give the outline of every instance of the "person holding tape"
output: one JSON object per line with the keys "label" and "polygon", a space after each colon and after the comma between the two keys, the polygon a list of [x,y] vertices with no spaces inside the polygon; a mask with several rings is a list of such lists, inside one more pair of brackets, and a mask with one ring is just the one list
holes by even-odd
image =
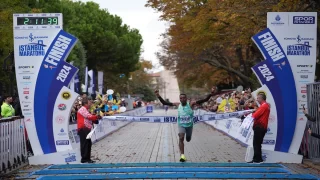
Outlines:
{"label": "person holding tape", "polygon": [[82,99],[82,104],[83,106],[78,110],[77,115],[77,124],[78,134],[80,138],[80,145],[81,159],[81,163],[94,163],[94,162],[91,158],[91,149],[92,143],[91,138],[87,139],[87,135],[89,134],[91,130],[93,125],[92,122],[96,123],[97,125],[100,118],[101,120],[101,116],[97,115],[94,115],[89,112],[90,108],[93,104],[91,99],[90,99],[86,97]]}
{"label": "person holding tape", "polygon": [[181,155],[180,158],[180,162],[185,162],[186,158],[184,154],[184,139],[186,135],[186,142],[190,142],[192,136],[193,126],[193,111],[192,107],[194,107],[194,105],[203,103],[207,101],[213,96],[218,93],[217,92],[217,88],[213,87],[210,94],[204,99],[203,100],[199,100],[195,102],[191,102],[190,105],[187,101],[187,95],[185,94],[180,94],[180,103],[172,103],[164,101],[162,97],[159,94],[159,90],[156,90],[155,93],[158,98],[163,105],[174,106],[178,106],[178,125],[179,147]]}
{"label": "person holding tape", "polygon": [[254,153],[253,160],[246,163],[252,163],[259,164],[263,162],[262,155],[262,145],[264,137],[267,132],[269,115],[270,115],[270,106],[266,101],[266,95],[263,93],[259,93],[257,96],[257,100],[260,105],[260,107],[252,114],[252,118],[254,119],[253,131],[254,131],[253,141],[253,145]]}

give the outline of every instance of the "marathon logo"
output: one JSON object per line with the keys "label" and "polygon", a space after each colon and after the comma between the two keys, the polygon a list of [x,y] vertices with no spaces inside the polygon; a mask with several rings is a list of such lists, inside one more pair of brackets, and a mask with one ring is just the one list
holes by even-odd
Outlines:
{"label": "marathon logo", "polygon": [[36,43],[30,43],[26,45],[19,45],[19,56],[43,56],[45,55],[45,51],[44,47],[46,47],[47,46],[43,44],[43,40],[38,40],[38,42]]}
{"label": "marathon logo", "polygon": [[313,16],[293,16],[293,24],[315,24],[315,17]]}
{"label": "marathon logo", "polygon": [[259,36],[258,35],[258,39],[262,42],[261,43],[273,61],[274,62],[275,62],[284,58],[285,58],[285,54],[284,53],[281,49],[280,46],[273,37],[271,33],[269,32],[267,32],[263,34]]}
{"label": "marathon logo", "polygon": [[48,55],[44,61],[54,66],[57,66],[58,63],[66,53],[66,51],[71,43],[72,39],[69,38],[62,35],[59,35],[58,39],[54,42],[52,43],[54,44],[52,48],[49,51]]}

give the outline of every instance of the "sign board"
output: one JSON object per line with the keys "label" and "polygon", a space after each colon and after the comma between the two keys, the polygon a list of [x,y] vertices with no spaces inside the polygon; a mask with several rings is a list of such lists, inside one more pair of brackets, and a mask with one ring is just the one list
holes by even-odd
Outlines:
{"label": "sign board", "polygon": [[62,30],[62,13],[44,14],[40,12],[35,14],[13,14],[14,49],[17,85],[23,114],[25,118],[25,123],[29,139],[35,156],[54,153],[72,149],[68,135],[69,117],[73,103],[78,94],[72,92],[67,88],[71,80],[78,70],[78,69],[65,61],[77,41],[75,37]]}

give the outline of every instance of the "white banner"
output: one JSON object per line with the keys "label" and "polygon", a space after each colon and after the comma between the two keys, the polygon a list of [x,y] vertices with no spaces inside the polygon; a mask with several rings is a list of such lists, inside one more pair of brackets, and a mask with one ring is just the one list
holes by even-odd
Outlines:
{"label": "white banner", "polygon": [[98,85],[99,93],[102,94],[103,94],[103,71],[98,71]]}
{"label": "white banner", "polygon": [[[298,108],[295,130],[292,138],[292,142],[288,152],[293,153],[298,153],[307,120],[303,113],[303,106],[307,108],[306,84],[314,82],[316,61],[317,37],[317,12],[268,12],[267,27],[272,31],[284,50],[291,66],[295,81],[298,105],[297,110]],[[280,68],[286,64],[278,66]],[[291,102],[282,102],[286,104]]]}
{"label": "white banner", "polygon": [[[50,45],[53,40],[57,35],[61,29],[35,30],[31,31],[27,29],[23,30],[14,30],[14,49],[16,73],[16,77],[18,92],[20,99],[21,109],[24,116],[27,130],[30,141],[35,156],[36,155],[44,154],[43,153],[39,140],[36,127],[34,113],[34,105],[35,89],[38,73],[44,57]],[[50,69],[52,67],[47,67]]]}
{"label": "white banner", "polygon": [[56,100],[54,107],[53,116],[52,118],[54,119],[53,124],[53,129],[55,144],[58,153],[59,152],[64,151],[73,149],[72,148],[72,144],[70,141],[68,131],[69,125],[70,113],[73,107],[73,105],[78,96],[78,94],[72,91],[66,87],[64,87],[60,90],[58,98]]}

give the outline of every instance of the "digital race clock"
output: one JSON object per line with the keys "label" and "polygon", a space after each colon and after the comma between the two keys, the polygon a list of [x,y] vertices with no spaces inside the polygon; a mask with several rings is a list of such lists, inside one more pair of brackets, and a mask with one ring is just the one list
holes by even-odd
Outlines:
{"label": "digital race clock", "polygon": [[31,14],[14,14],[13,17],[14,24],[14,29],[18,30],[29,29],[53,29],[51,28],[58,29],[62,29],[62,14],[60,13],[33,13]]}
{"label": "digital race clock", "polygon": [[17,25],[58,25],[59,19],[58,21],[58,17],[17,17]]}

